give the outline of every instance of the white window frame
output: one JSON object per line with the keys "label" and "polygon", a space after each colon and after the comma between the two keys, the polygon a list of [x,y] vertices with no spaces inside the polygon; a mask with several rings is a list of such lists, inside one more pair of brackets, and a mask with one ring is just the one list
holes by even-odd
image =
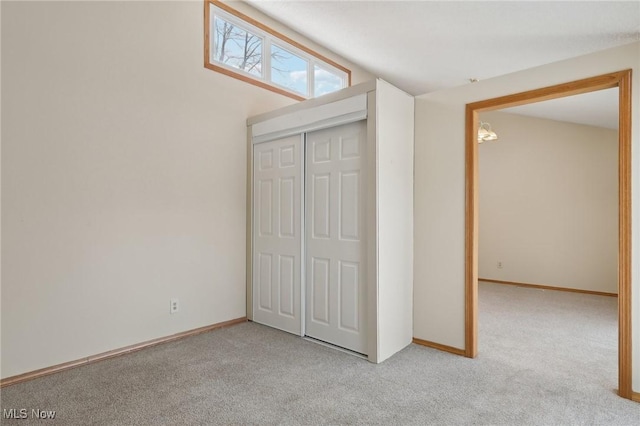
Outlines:
{"label": "white window frame", "polygon": [[[277,32],[231,8],[218,0],[205,0],[205,67],[284,95],[298,100],[309,99],[315,97],[315,67],[317,66],[335,75],[343,81],[343,88],[349,87],[351,82],[351,71]],[[215,30],[215,21],[216,17],[228,22],[251,34],[261,38],[261,77],[218,61],[215,56],[215,45],[217,34]],[[307,94],[301,94],[272,80],[271,69],[271,48],[272,44],[299,57],[307,62]]]}
{"label": "white window frame", "polygon": [[[264,60],[265,46],[267,40],[261,31],[255,31],[254,28],[244,24],[242,20],[238,19],[232,15],[220,10],[221,14],[217,12],[211,15],[211,23],[210,27],[211,37],[211,42],[209,48],[210,54],[209,58],[214,58],[216,65],[224,67],[232,71],[244,74],[248,77],[263,79],[266,71]],[[246,71],[226,64],[215,59],[215,49],[217,34],[215,30],[215,18],[217,17],[228,22],[241,29],[260,38],[261,40],[261,63],[262,70],[261,77],[259,77]]]}

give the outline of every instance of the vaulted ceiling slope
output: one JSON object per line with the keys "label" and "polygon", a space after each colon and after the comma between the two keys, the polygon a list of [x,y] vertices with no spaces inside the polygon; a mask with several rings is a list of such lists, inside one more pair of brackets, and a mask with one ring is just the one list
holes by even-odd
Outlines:
{"label": "vaulted ceiling slope", "polygon": [[311,0],[279,1],[247,0],[256,8],[300,33],[352,61],[413,95],[418,95],[445,88],[468,84],[470,78],[485,79],[629,43],[640,40],[640,1],[392,1],[315,1]]}

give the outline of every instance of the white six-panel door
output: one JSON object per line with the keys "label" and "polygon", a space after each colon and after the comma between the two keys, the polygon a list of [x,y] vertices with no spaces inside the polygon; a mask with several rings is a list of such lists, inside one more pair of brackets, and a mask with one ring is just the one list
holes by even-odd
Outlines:
{"label": "white six-panel door", "polygon": [[254,145],[253,232],[253,321],[300,335],[302,334],[301,290],[302,264],[302,181],[303,147],[301,134],[278,140]]}
{"label": "white six-panel door", "polygon": [[365,168],[366,120],[309,133],[306,138],[305,204],[306,216],[305,268],[306,302],[306,335],[324,341],[361,353],[367,354],[366,321],[365,206]]}

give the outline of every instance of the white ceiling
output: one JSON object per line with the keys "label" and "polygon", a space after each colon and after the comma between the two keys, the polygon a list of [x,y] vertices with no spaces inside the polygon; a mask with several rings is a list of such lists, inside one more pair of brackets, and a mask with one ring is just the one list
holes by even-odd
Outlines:
{"label": "white ceiling", "polygon": [[470,78],[485,79],[633,42],[640,40],[640,1],[433,1],[395,1],[247,0],[256,8],[291,28],[413,95],[418,95],[445,88],[468,84]]}
{"label": "white ceiling", "polygon": [[612,129],[618,129],[618,92],[617,88],[604,90],[547,101],[499,110],[504,112],[535,117],[576,123]]}

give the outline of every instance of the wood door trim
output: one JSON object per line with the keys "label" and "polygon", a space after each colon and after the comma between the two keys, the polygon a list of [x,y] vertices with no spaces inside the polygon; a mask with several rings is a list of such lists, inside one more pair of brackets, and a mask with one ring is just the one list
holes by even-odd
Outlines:
{"label": "wood door trim", "polygon": [[239,318],[206,326],[147,341],[127,346],[76,360],[63,363],[51,366],[25,373],[13,376],[0,380],[0,387],[13,385],[48,375],[65,371],[77,367],[94,363],[100,361],[134,352],[164,343],[170,342],[225,327],[236,325],[247,321],[246,317]]}
{"label": "wood door trim", "polygon": [[631,399],[633,395],[632,389],[631,290],[631,164],[631,69],[616,72],[519,93],[471,103],[466,105],[465,170],[465,302],[465,356],[474,358],[477,354],[478,297],[477,293],[478,281],[478,154],[476,129],[478,124],[478,113],[521,105],[617,87],[619,94],[619,129],[618,133],[619,157],[618,169],[619,175],[619,208],[618,291],[619,363],[619,395],[624,398]]}
{"label": "wood door trim", "polygon": [[632,284],[631,270],[632,266],[632,243],[631,239],[632,231],[632,203],[631,180],[632,176],[631,155],[631,119],[632,104],[631,89],[631,69],[619,77],[619,165],[618,169],[619,177],[619,207],[618,211],[619,219],[618,281],[619,301],[618,305],[619,351],[619,395],[630,400],[632,396],[632,306],[631,300]]}

